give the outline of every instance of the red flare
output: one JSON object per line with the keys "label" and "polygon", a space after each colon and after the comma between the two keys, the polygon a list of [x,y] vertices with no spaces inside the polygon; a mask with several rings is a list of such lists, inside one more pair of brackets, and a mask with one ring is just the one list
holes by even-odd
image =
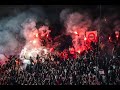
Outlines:
{"label": "red flare", "polygon": [[120,36],[116,35],[116,39],[117,38]]}
{"label": "red flare", "polygon": [[80,50],[76,51],[80,54],[81,51]]}
{"label": "red flare", "polygon": [[85,36],[84,40],[86,41],[87,39]]}
{"label": "red flare", "polygon": [[36,40],[35,41],[34,39],[33,44],[36,44]]}
{"label": "red flare", "polygon": [[48,38],[48,33],[47,36]]}
{"label": "red flare", "polygon": [[75,31],[74,33],[77,35],[79,33]]}
{"label": "red flare", "polygon": [[38,37],[38,33],[37,32],[36,37]]}

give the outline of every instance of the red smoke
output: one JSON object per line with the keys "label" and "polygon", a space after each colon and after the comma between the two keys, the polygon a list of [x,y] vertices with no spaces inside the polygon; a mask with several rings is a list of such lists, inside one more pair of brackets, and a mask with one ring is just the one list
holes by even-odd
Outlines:
{"label": "red smoke", "polygon": [[[60,46],[64,46],[64,43],[59,43],[58,41],[56,42],[52,41],[52,40],[49,34],[50,34],[51,30],[49,30],[49,27],[44,25],[39,27],[40,28],[36,28],[36,23],[37,22],[33,21],[28,24],[25,24],[24,31],[24,35],[26,40],[26,44],[21,52],[21,55],[25,56],[27,53],[29,57],[30,56],[32,55],[32,57],[37,56],[37,54],[42,55],[43,58],[45,56],[42,54],[55,53],[56,53],[61,56],[59,57],[64,57],[66,60],[69,56],[69,52],[74,57],[76,57],[76,53],[79,54],[83,53],[82,52],[90,47],[89,37],[86,37],[86,32],[88,31],[88,27],[89,27],[91,22],[88,17],[87,19],[85,16],[79,14],[79,13],[75,13],[71,15],[70,15],[67,21],[66,22],[67,27],[66,28],[67,31],[65,35],[70,35],[72,39],[72,42],[73,46],[68,48],[70,49],[68,50],[66,50],[66,49],[61,52],[57,49],[57,46],[62,45]],[[61,36],[59,37],[58,37],[59,39],[57,40],[61,40]],[[81,21],[81,19],[85,18],[84,19],[86,20]],[[64,37],[63,39],[65,39]],[[79,22],[80,21],[82,22]]]}

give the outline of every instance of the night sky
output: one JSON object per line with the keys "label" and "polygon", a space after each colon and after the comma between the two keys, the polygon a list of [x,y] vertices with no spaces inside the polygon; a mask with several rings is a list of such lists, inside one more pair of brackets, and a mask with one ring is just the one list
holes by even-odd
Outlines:
{"label": "night sky", "polygon": [[[86,10],[90,12],[91,12],[93,17],[98,17],[100,12],[100,7],[99,7],[100,5],[1,5],[0,8],[0,18],[12,15],[14,12],[15,14],[15,9],[17,13],[17,11],[24,11],[30,8],[31,7],[41,7],[44,11],[48,17],[51,22],[55,22],[57,21],[58,23],[59,19],[59,15],[62,10],[66,8],[71,8],[73,10],[77,11],[82,10],[86,11]],[[118,12],[120,8],[119,6],[109,5],[101,5],[102,8],[102,14],[107,13],[113,13],[113,11],[114,11]]]}
{"label": "night sky", "polygon": [[[99,17],[100,11],[100,7],[99,7],[100,5],[3,5],[1,6],[0,7],[0,18],[6,17],[12,15],[14,15],[14,13],[20,11],[18,12],[22,11],[21,12],[26,10],[30,8],[31,7],[39,7],[37,8],[41,7],[46,14],[50,21],[50,22],[54,24],[55,23],[59,23],[60,19],[59,14],[60,16],[60,13],[63,9],[68,8],[72,9],[74,11],[78,11],[82,10],[85,11],[90,12],[93,18]],[[102,10],[102,15],[110,13],[108,14],[111,14],[115,12],[119,13],[118,10],[119,12],[120,8],[119,6],[107,5],[101,5]]]}
{"label": "night sky", "polygon": [[59,19],[59,16],[61,11],[66,8],[70,8],[76,11],[78,11],[82,9],[83,10],[88,10],[92,12],[93,13],[95,13],[92,15],[96,15],[94,14],[99,12],[99,5],[8,5],[10,6],[6,5],[2,5],[4,6],[0,6],[0,18],[8,16],[13,15],[13,12],[14,14],[16,9],[16,12],[21,11],[21,12],[26,10],[30,8],[31,7],[39,7],[37,8],[41,7],[44,11],[48,17],[51,22],[56,22],[57,21],[58,23]]}

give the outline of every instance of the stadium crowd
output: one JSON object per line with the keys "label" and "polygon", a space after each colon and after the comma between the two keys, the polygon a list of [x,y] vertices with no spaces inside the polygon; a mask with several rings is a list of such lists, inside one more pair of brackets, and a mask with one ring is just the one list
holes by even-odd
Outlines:
{"label": "stadium crowd", "polygon": [[50,58],[45,60],[44,62],[41,62],[41,59],[38,57],[36,57],[37,62],[35,64],[31,58],[31,64],[27,65],[26,69],[23,69],[21,60],[19,60],[18,56],[10,56],[8,61],[6,61],[6,64],[2,66],[0,66],[0,85],[120,85],[120,62],[119,57],[114,58],[109,56],[107,53],[104,53],[104,55],[99,55],[92,50],[93,51],[88,50],[86,54],[78,58],[74,59],[65,59],[61,60],[56,56],[54,56],[54,61],[50,60]]}

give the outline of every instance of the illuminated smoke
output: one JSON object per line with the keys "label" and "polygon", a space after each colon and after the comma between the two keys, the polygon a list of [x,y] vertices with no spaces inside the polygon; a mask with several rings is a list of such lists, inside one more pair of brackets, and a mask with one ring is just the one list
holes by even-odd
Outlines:
{"label": "illuminated smoke", "polygon": [[88,30],[91,25],[91,19],[90,21],[89,15],[85,14],[80,14],[79,12],[75,12],[73,13],[72,13],[67,16],[67,20],[65,21],[66,33],[71,35],[71,36],[73,40],[72,40],[74,48],[75,48],[76,52],[80,53],[81,50],[82,52],[85,48],[84,44],[85,32]]}
{"label": "illuminated smoke", "polygon": [[[24,29],[23,24],[23,23],[26,24],[24,23],[30,20],[28,19],[32,19],[37,20],[41,22],[45,22],[45,16],[46,16],[41,7],[36,7],[38,8],[29,8],[22,10],[23,9],[14,9],[10,11],[12,12],[8,14],[10,15],[2,18],[1,17],[0,24],[0,53],[4,53],[10,55],[10,54],[14,54],[15,55],[20,53],[21,51],[21,50],[25,44],[25,43],[28,38],[25,37],[23,27]],[[14,14],[12,13],[16,10],[16,13]]]}
{"label": "illuminated smoke", "polygon": [[10,32],[6,31],[0,31],[0,42],[1,40],[0,45],[0,53],[2,53],[11,54],[9,53],[14,54],[17,49],[18,45],[18,42],[15,38],[12,33],[10,35]]}
{"label": "illuminated smoke", "polygon": [[62,23],[66,21],[67,17],[71,12],[71,9],[65,8],[67,9],[62,10],[60,14],[60,20]]}
{"label": "illuminated smoke", "polygon": [[48,49],[44,46],[42,46],[41,38],[45,36],[45,33],[43,33],[43,30],[47,30],[48,32],[48,27],[42,26],[38,29],[36,27],[36,20],[33,20],[31,19],[27,22],[23,23],[23,28],[24,26],[23,32],[24,30],[24,36],[26,40],[26,43],[20,54],[20,57],[23,61],[26,57],[26,59],[30,59],[30,57],[34,59],[35,59],[37,55],[41,56],[45,56],[43,55],[48,54]]}
{"label": "illuminated smoke", "polygon": [[[42,9],[37,7],[38,8],[29,8],[26,10],[22,11],[16,10],[17,11],[15,15],[10,15],[9,17],[5,17],[0,20],[0,53],[17,54],[18,54],[18,50],[17,49],[22,48],[22,52],[21,49],[19,50],[21,53],[29,52],[27,57],[34,56],[36,56],[36,54],[43,51],[45,53],[49,52],[48,48],[46,46],[42,46],[43,43],[40,42],[39,34],[37,33],[41,33],[40,36],[44,38],[44,36],[47,36],[48,38],[48,33],[50,32],[46,26],[38,26],[40,27],[36,29],[36,22],[40,21],[41,23],[48,23],[48,21],[46,22],[46,18],[44,13]],[[73,12],[69,9],[64,9],[60,14],[60,21],[65,25],[66,31],[62,33],[64,33],[70,35],[72,38],[72,43],[76,51],[76,52],[80,53],[85,48],[84,45],[85,40],[86,42],[85,32],[89,30],[90,30],[91,26],[92,26],[92,30],[99,30],[100,27],[100,37],[103,37],[105,43],[107,40],[107,35],[105,34],[112,33],[115,31],[120,31],[120,22],[118,19],[120,15],[112,15],[108,13],[104,18],[104,14],[102,17],[101,21],[98,15],[98,19],[91,21],[90,15],[89,15],[86,10],[85,13],[75,12]],[[41,34],[43,33],[43,29],[47,29],[49,31],[45,34]],[[60,38],[63,39],[64,39],[63,42],[69,42],[64,37],[62,38],[62,34]],[[61,43],[61,46],[65,46],[66,43]],[[54,18],[54,16],[51,17]],[[24,47],[19,47],[22,46]],[[105,13],[107,13],[106,11]],[[55,43],[54,41],[53,43]],[[24,53],[23,55],[25,55]],[[91,24],[92,22],[92,25]]]}
{"label": "illuminated smoke", "polygon": [[8,61],[7,57],[4,56],[6,55],[0,54],[0,65],[4,65],[6,60],[7,61]]}

